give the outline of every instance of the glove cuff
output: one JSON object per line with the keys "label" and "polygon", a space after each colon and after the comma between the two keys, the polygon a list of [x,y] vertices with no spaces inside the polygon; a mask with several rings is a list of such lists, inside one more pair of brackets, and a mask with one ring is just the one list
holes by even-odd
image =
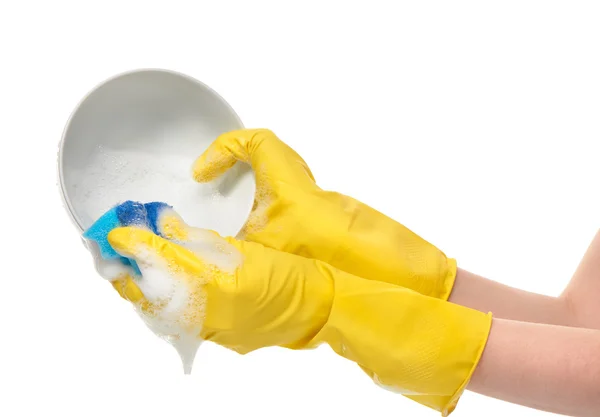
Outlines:
{"label": "glove cuff", "polygon": [[377,383],[447,415],[454,409],[480,359],[488,338],[492,319],[491,315],[420,294],[412,290],[383,282],[363,279],[341,272],[335,276],[334,297],[329,319],[311,344],[326,343],[338,354],[356,363]]}
{"label": "glove cuff", "polygon": [[444,301],[448,300],[452,292],[456,278],[457,270],[457,261],[452,258],[447,258],[447,270],[445,275],[439,282],[439,286],[437,294],[431,294],[436,298],[438,298]]}

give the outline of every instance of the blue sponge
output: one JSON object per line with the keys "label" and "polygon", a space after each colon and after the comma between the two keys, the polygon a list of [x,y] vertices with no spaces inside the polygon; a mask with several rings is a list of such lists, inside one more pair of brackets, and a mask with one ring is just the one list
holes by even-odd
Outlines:
{"label": "blue sponge", "polygon": [[158,223],[161,213],[166,209],[171,209],[172,207],[162,202],[143,203],[131,201],[127,201],[116,206],[109,210],[103,215],[89,228],[84,232],[83,237],[97,243],[102,257],[108,260],[117,259],[125,265],[130,266],[137,275],[141,275],[139,268],[134,260],[120,255],[112,248],[108,241],[108,234],[114,229],[119,227],[134,226],[146,227],[156,234],[163,237],[158,227]]}

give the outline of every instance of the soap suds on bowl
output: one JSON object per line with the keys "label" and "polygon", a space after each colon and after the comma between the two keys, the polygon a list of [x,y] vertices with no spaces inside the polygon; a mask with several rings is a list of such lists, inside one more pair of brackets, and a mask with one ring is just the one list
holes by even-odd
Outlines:
{"label": "soap suds on bowl", "polygon": [[[151,202],[162,201],[172,206],[191,225],[216,231],[223,236],[235,236],[244,224],[249,213],[254,196],[254,191],[252,171],[240,164],[212,183],[200,184],[192,179],[191,166],[198,154],[168,154],[138,150],[108,148],[98,145],[85,167],[79,169],[76,180],[68,191],[70,197],[83,222],[89,225],[114,205],[127,200]],[[240,207],[240,203],[248,204],[248,207]]]}

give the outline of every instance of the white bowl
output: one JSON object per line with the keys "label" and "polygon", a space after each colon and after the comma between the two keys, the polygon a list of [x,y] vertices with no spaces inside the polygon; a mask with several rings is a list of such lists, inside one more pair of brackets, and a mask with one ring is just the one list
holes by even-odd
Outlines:
{"label": "white bowl", "polygon": [[197,184],[191,176],[192,163],[220,133],[243,128],[242,122],[225,100],[207,86],[188,76],[167,70],[137,70],[118,75],[102,83],[90,92],[76,107],[66,125],[59,149],[59,183],[66,209],[80,232],[91,226],[96,219],[113,206],[126,200],[145,202],[162,201],[172,206],[190,225],[214,230],[224,236],[235,236],[243,226],[252,208],[256,182],[247,164],[239,163],[219,180],[209,184]]}

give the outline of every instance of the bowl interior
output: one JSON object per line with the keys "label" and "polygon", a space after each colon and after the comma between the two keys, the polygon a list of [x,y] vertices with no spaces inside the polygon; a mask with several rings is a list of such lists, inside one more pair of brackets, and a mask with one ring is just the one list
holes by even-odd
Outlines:
{"label": "bowl interior", "polygon": [[126,200],[135,200],[143,202],[162,201],[171,205],[191,225],[215,230],[223,235],[235,236],[244,224],[253,204],[255,185],[253,174],[247,165],[239,163],[220,179],[209,184],[198,184],[191,178],[191,167],[193,162],[219,134],[244,127],[238,117],[225,101],[206,86],[186,76],[162,70],[146,70],[124,74],[105,82],[89,94],[80,104],[70,119],[63,137],[60,167],[61,181],[67,206],[79,228],[85,229],[107,210],[116,204]]}

